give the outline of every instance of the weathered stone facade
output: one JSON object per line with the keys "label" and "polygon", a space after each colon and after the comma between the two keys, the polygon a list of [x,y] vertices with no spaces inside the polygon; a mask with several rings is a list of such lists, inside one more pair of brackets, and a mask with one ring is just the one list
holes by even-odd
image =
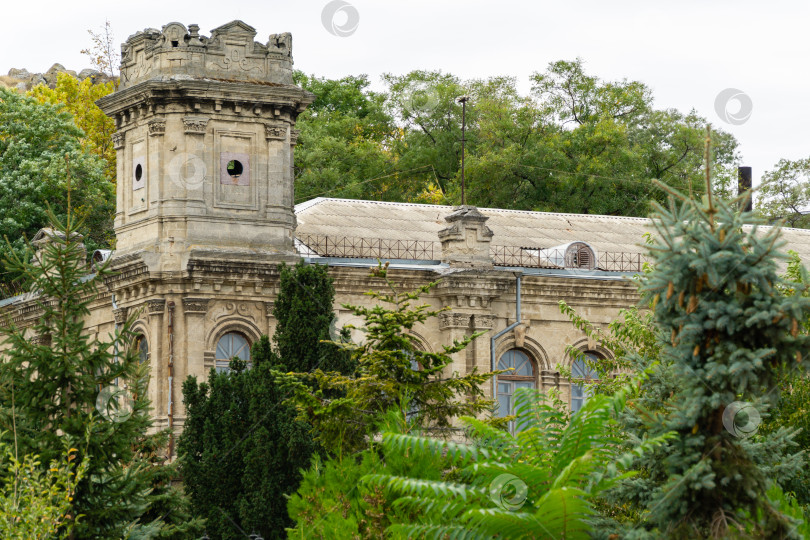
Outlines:
{"label": "weathered stone facade", "polygon": [[[119,128],[113,139],[118,159],[116,249],[109,262],[116,273],[106,281],[106,288],[95,301],[87,324],[90,331],[107,335],[127,315],[136,314],[135,330],[146,340],[151,374],[149,393],[159,425],[181,429],[185,418],[180,387],[189,374],[203,380],[217,361],[218,342],[232,332],[251,342],[274,331],[272,308],[278,289],[278,262],[305,259],[310,263],[327,264],[335,283],[338,324],[359,323],[341,304],[370,304],[363,292],[383,286],[379,279],[368,277],[374,258],[329,256],[295,239],[296,223],[293,192],[293,153],[297,136],[294,122],[315,97],[292,84],[292,40],[289,34],[271,35],[265,45],[254,41],[256,30],[237,20],[213,30],[210,38],[201,36],[196,25],[167,24],[161,31],[149,29],[131,36],[123,46],[122,88],[98,102]],[[454,359],[452,371],[464,374],[475,368],[486,372],[507,350],[518,349],[531,358],[533,383],[539,388],[559,387],[567,400],[569,384],[560,379],[557,366],[571,363],[566,346],[611,356],[591,343],[560,314],[558,301],[563,299],[598,326],[604,327],[624,308],[637,303],[635,288],[622,274],[592,268],[573,273],[494,265],[490,243],[498,237],[487,225],[488,218],[474,207],[464,206],[436,219],[444,226],[435,239],[442,244],[438,260],[392,260],[389,276],[401,289],[412,289],[435,280],[438,284],[425,299],[435,307],[451,307],[434,324],[414,330],[425,350],[435,350],[475,331],[488,331]],[[5,306],[23,327],[37,316],[36,306],[24,295]],[[495,342],[495,354],[491,356],[489,336],[519,322]],[[521,321],[516,320],[517,277],[520,281]]]}

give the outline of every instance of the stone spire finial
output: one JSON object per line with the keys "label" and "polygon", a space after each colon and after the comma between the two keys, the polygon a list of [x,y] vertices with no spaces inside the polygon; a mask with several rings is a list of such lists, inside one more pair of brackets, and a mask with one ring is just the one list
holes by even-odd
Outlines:
{"label": "stone spire finial", "polygon": [[444,218],[451,226],[439,231],[438,235],[442,245],[442,261],[454,267],[481,268],[491,268],[493,264],[490,254],[490,244],[494,233],[484,224],[489,218],[485,216],[474,206],[464,205],[455,208],[451,214]]}

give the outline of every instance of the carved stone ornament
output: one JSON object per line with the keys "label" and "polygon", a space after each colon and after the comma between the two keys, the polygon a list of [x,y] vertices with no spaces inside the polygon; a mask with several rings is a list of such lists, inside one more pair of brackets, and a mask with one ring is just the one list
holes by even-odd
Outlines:
{"label": "carved stone ornament", "polygon": [[113,310],[114,319],[116,325],[122,325],[126,322],[127,316],[127,308],[120,308]]}
{"label": "carved stone ornament", "polygon": [[184,130],[186,134],[194,134],[203,135],[205,134],[208,121],[208,117],[192,116],[183,117]]}
{"label": "carved stone ornament", "polygon": [[494,315],[478,314],[474,315],[474,325],[476,330],[483,329],[492,329],[494,326]]}
{"label": "carved stone ornament", "polygon": [[112,136],[113,145],[114,149],[119,150],[124,148],[125,140],[125,134],[122,132],[116,132]]}
{"label": "carved stone ornament", "polygon": [[148,131],[150,136],[164,135],[165,131],[165,119],[154,119],[148,123]]}
{"label": "carved stone ornament", "polygon": [[285,126],[279,125],[275,125],[265,124],[265,131],[266,139],[271,140],[284,140],[286,137],[287,130]]}
{"label": "carved stone ornament", "polygon": [[48,346],[51,344],[51,334],[47,333],[47,334],[38,335],[34,335],[29,338],[30,343],[35,345]]}
{"label": "carved stone ornament", "polygon": [[440,329],[457,328],[462,328],[466,329],[470,327],[470,324],[472,315],[462,313],[446,312],[440,314]]}
{"label": "carved stone ornament", "polygon": [[267,317],[273,317],[273,314],[275,302],[273,301],[266,301],[268,302],[264,302],[265,308],[265,313]]}
{"label": "carved stone ornament", "polygon": [[151,300],[147,302],[147,307],[150,315],[159,314],[163,314],[165,307],[165,299],[158,299],[156,300]]}
{"label": "carved stone ornament", "polygon": [[295,129],[291,129],[290,136],[290,145],[294,147],[297,143],[298,138],[300,134],[300,130]]}
{"label": "carved stone ornament", "polygon": [[183,298],[183,305],[185,313],[206,313],[208,305],[208,299],[196,298]]}

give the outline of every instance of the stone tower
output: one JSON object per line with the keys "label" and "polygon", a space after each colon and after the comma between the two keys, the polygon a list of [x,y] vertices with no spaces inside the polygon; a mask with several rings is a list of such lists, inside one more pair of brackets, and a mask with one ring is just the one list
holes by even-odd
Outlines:
{"label": "stone tower", "polygon": [[116,258],[138,255],[151,272],[170,273],[186,271],[190,260],[255,260],[257,253],[264,260],[285,260],[294,257],[293,147],[296,143],[295,119],[315,97],[292,83],[292,42],[290,33],[270,35],[266,45],[255,41],[256,29],[238,20],[213,29],[210,37],[200,36],[198,25],[167,24],[160,30],[148,29],[130,36],[122,46],[121,81],[119,90],[97,102],[107,115],[115,119],[117,131],[112,139],[117,152]]}

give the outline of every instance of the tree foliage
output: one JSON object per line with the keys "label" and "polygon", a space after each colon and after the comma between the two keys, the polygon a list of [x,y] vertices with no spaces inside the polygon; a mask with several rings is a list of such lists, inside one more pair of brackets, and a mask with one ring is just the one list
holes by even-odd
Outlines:
{"label": "tree foliage", "polygon": [[810,227],[810,218],[806,214],[806,210],[810,204],[810,159],[791,160],[783,159],[776,164],[774,169],[763,173],[760,190],[761,197],[758,206],[762,213],[772,221],[783,220],[785,224],[791,227],[806,228]]}
{"label": "tree foliage", "polygon": [[452,371],[452,355],[461,351],[480,334],[476,333],[450,345],[443,345],[439,352],[430,352],[417,345],[418,339],[410,332],[417,325],[437,316],[446,309],[432,310],[428,304],[412,305],[433,287],[432,283],[410,292],[399,292],[387,277],[387,264],[372,270],[372,274],[383,282],[384,292],[371,291],[365,294],[380,302],[372,307],[345,305],[355,316],[364,318],[364,341],[358,344],[343,341],[332,344],[349,352],[357,367],[352,375],[320,370],[304,373],[277,374],[279,383],[289,388],[292,393],[290,401],[296,405],[300,417],[312,425],[322,445],[329,451],[339,456],[352,453],[368,446],[368,438],[378,432],[379,423],[388,411],[395,410],[408,419],[414,428],[431,430],[437,434],[452,432],[454,419],[463,415],[478,414],[491,409],[492,402],[483,398],[482,386],[493,374],[474,371],[463,375]]}
{"label": "tree foliage", "polygon": [[[619,215],[647,215],[651,201],[665,202],[666,193],[651,180],[696,193],[702,193],[703,128],[707,122],[695,113],[655,108],[650,88],[638,81],[604,81],[586,72],[583,60],[551,62],[545,71],[533,74],[531,93],[520,93],[515,78],[501,77],[465,81],[453,75],[436,71],[415,71],[402,75],[384,74],[385,91],[369,92],[367,78],[347,78],[339,80],[301,79],[314,93],[322,92],[326,98],[300,117],[303,142],[296,167],[299,201],[318,195],[449,204],[460,202],[460,171],[462,108],[456,99],[463,95],[471,96],[467,108],[467,202],[481,206],[547,211]],[[728,185],[735,172],[737,141],[729,134],[717,132],[711,160],[717,172],[716,184]]]}
{"label": "tree foliage", "polygon": [[95,82],[88,78],[81,81],[67,73],[58,73],[56,86],[52,89],[42,83],[34,88],[28,93],[40,102],[55,105],[61,105],[72,115],[74,123],[85,134],[81,139],[82,149],[105,161],[105,177],[113,184],[116,180],[116,152],[112,143],[112,135],[116,131],[115,122],[94,104],[97,100],[115,91],[113,82]]}
{"label": "tree foliage", "polygon": [[38,455],[29,454],[18,459],[10,446],[4,445],[0,464],[5,472],[4,484],[0,488],[0,537],[10,540],[44,540],[52,538],[67,538],[71,533],[78,516],[73,515],[73,497],[78,483],[84,477],[87,467],[87,455],[81,463],[76,463],[76,449],[67,449],[59,459],[54,459],[47,468],[43,467]]}
{"label": "tree foliage", "polygon": [[593,503],[607,488],[636,473],[627,471],[637,457],[660,445],[673,435],[667,434],[641,441],[623,453],[613,429],[616,415],[624,409],[627,398],[636,391],[631,384],[610,397],[600,395],[589,399],[573,418],[537,392],[521,389],[516,392],[517,422],[522,428],[515,436],[469,417],[463,418],[473,443],[451,442],[404,434],[385,434],[382,440],[388,454],[416,461],[442,462],[442,478],[436,479],[413,473],[402,475],[380,473],[364,476],[363,481],[373,486],[380,486],[397,497],[393,504],[403,518],[388,529],[395,537],[420,538],[591,538],[591,520],[596,513]]}
{"label": "tree foliage", "polygon": [[[65,222],[68,207],[66,179],[70,176],[72,183],[71,193],[73,209],[81,219],[81,229],[88,249],[110,246],[114,208],[114,186],[104,178],[104,162],[81,146],[85,135],[73,122],[70,113],[60,106],[44,103],[10,90],[0,88],[0,236],[9,239],[0,246],[0,255],[4,258],[10,256],[22,257],[26,247],[25,238],[30,238],[49,223],[47,212],[49,207],[59,221]],[[11,269],[5,269],[1,281],[7,288],[13,279],[20,278],[20,274]]]}
{"label": "tree foliage", "polygon": [[[7,317],[0,328],[5,346],[0,364],[0,420],[5,428],[13,431],[15,444],[21,454],[35,454],[45,463],[59,458],[66,444],[76,445],[75,459],[87,463],[86,473],[76,486],[72,501],[71,516],[84,516],[75,523],[75,536],[118,538],[149,534],[156,538],[180,538],[193,532],[195,523],[189,521],[180,497],[167,482],[161,482],[162,465],[151,457],[161,435],[148,435],[153,425],[146,396],[146,365],[139,365],[137,352],[130,345],[134,336],[131,329],[137,314],[133,314],[107,338],[87,331],[86,321],[100,284],[112,273],[104,266],[88,277],[83,248],[77,231],[82,228],[69,211],[64,223],[49,213],[54,228],[49,241],[33,260],[12,258],[8,263],[12,270],[25,277],[24,285],[40,313],[32,326],[23,330]],[[170,497],[175,503],[147,521],[149,514]],[[10,443],[7,433],[1,442]]]}
{"label": "tree foliage", "polygon": [[334,289],[325,266],[305,265],[301,262],[292,268],[281,264],[279,292],[273,311],[277,324],[273,338],[274,348],[266,336],[252,346],[250,370],[239,358],[232,360],[230,372],[218,373],[212,368],[207,382],[198,383],[195,377],[189,377],[182,386],[187,418],[179,446],[185,488],[191,498],[195,513],[206,519],[206,531],[212,538],[237,539],[255,531],[266,539],[283,537],[284,528],[291,525],[284,496],[295,492],[301,479],[301,470],[307,468],[312,457],[321,451],[310,433],[311,426],[296,419],[296,408],[284,402],[288,393],[275,383],[275,370],[310,370],[323,365],[333,370],[351,372],[352,364],[347,354],[323,343],[329,336],[334,317],[333,308]]}
{"label": "tree foliage", "polygon": [[794,475],[801,460],[790,448],[795,430],[781,429],[767,438],[751,440],[741,436],[737,428],[746,424],[744,415],[734,416],[734,409],[726,410],[736,402],[749,402],[764,413],[776,398],[779,370],[800,368],[802,351],[807,349],[808,337],[797,330],[807,316],[810,302],[799,294],[784,296],[778,292],[783,280],[778,276],[779,230],[759,231],[751,213],[739,213],[734,204],[713,200],[710,195],[699,202],[689,199],[658,208],[655,222],[659,234],[651,248],[655,269],[642,281],[642,292],[652,305],[661,347],[661,365],[673,387],[662,412],[640,415],[640,427],[651,434],[676,430],[681,441],[660,450],[645,464],[647,475],[636,483],[637,493],[649,511],[645,521],[674,537],[723,537],[729,534],[790,535],[794,525],[771,504],[766,495],[771,479],[782,480]]}

